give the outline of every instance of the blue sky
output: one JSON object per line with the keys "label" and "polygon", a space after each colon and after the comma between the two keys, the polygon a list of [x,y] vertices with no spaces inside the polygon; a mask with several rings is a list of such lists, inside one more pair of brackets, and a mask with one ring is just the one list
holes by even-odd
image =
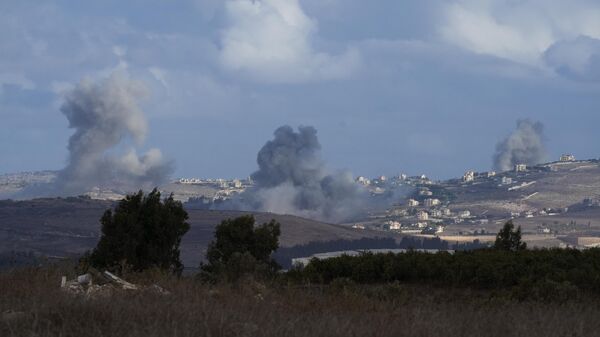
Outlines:
{"label": "blue sky", "polygon": [[141,103],[150,127],[144,148],[157,148],[176,165],[175,176],[245,177],[256,169],[256,153],[279,125],[313,125],[318,131],[325,160],[332,169],[348,169],[356,175],[427,174],[441,179],[462,174],[466,169],[489,170],[496,143],[514,129],[517,118],[530,118],[544,123],[550,159],[569,151],[581,158],[597,158],[600,138],[600,5],[597,1],[495,0],[358,1],[354,0],[221,0],[43,1],[0,2],[0,172],[64,168],[67,157],[66,143],[73,131],[60,111],[63,94],[84,78],[102,78],[121,68],[148,87],[151,94]]}

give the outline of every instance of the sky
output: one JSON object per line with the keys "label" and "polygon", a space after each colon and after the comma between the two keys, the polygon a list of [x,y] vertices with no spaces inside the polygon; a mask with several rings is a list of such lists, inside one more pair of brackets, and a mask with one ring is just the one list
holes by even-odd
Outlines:
{"label": "sky", "polygon": [[600,2],[587,0],[404,0],[224,0],[0,1],[0,173],[65,168],[68,140],[74,131],[60,109],[65,95],[83,79],[103,79],[118,70],[145,84],[149,92],[140,104],[149,125],[142,151],[157,147],[175,166],[174,177],[246,177],[257,169],[256,153],[280,125],[316,127],[324,158],[331,170],[349,170],[355,175],[425,174],[438,179],[460,176],[467,170],[489,171],[496,144],[515,129],[517,120],[527,118],[544,123],[548,159],[556,159],[563,153],[573,153],[579,158],[597,158],[600,139]]}

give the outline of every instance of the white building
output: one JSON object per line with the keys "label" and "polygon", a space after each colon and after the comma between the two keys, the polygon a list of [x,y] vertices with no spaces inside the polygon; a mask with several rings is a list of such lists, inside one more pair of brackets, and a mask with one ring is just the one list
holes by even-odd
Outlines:
{"label": "white building", "polygon": [[420,205],[419,201],[413,199],[409,199],[408,202],[408,206],[411,207],[416,207]]}
{"label": "white building", "polygon": [[468,218],[472,215],[471,214],[469,210],[466,210],[459,212],[458,216],[461,218]]}
{"label": "white building", "polygon": [[560,158],[560,162],[572,162],[576,160],[575,156],[570,154],[563,154]]}
{"label": "white building", "polygon": [[427,188],[425,188],[419,191],[419,193],[420,196],[432,196],[433,194],[434,193]]}
{"label": "white building", "polygon": [[463,181],[466,182],[471,182],[475,180],[475,172],[473,171],[467,171],[463,176]]}
{"label": "white building", "polygon": [[356,178],[356,182],[360,183],[361,184],[366,186],[370,185],[370,180],[362,176],[360,176]]}
{"label": "white building", "polygon": [[430,216],[434,218],[438,218],[442,217],[443,214],[441,210],[435,209],[436,210],[431,210],[430,212]]}
{"label": "white building", "polygon": [[513,183],[513,182],[512,178],[508,177],[503,177],[501,183],[504,185],[509,185]]}
{"label": "white building", "polygon": [[388,225],[390,230],[400,230],[401,228],[402,227],[400,222],[394,221],[387,221],[389,222],[384,223]]}
{"label": "white building", "polygon": [[429,198],[424,200],[424,205],[427,207],[431,207],[439,205],[442,202],[438,199],[435,199]]}
{"label": "white building", "polygon": [[417,214],[417,220],[421,221],[425,221],[429,220],[429,216],[428,212],[424,211],[419,211]]}
{"label": "white building", "polygon": [[494,171],[490,171],[488,172],[487,173],[487,177],[490,178],[496,176],[496,172]]}
{"label": "white building", "polygon": [[516,164],[514,169],[516,173],[517,172],[523,172],[527,171],[527,165],[523,164]]}

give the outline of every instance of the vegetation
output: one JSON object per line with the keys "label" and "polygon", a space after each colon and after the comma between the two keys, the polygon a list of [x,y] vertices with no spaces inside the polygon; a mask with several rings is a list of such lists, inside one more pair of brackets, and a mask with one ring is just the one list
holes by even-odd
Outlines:
{"label": "vegetation", "polygon": [[[186,214],[172,198],[161,201],[159,192],[154,191],[145,197],[142,193],[126,197],[113,212],[109,211],[102,218],[103,236],[98,246],[88,258],[95,263],[103,261],[107,267],[124,261],[134,267],[121,269],[124,279],[140,285],[158,284],[169,291],[167,295],[154,292],[115,290],[106,295],[87,298],[63,292],[59,286],[61,276],[76,277],[72,266],[48,266],[40,268],[21,268],[0,274],[0,289],[12,289],[0,297],[0,336],[282,336],[346,336],[350,335],[405,336],[549,336],[591,336],[600,329],[600,323],[596,318],[600,313],[600,249],[578,250],[568,249],[526,250],[520,239],[520,230],[508,223],[500,233],[495,248],[429,254],[411,250],[401,254],[366,254],[311,261],[307,267],[276,274],[279,267],[273,259],[273,252],[278,248],[279,224],[274,221],[257,226],[252,215],[224,221],[216,228],[214,241],[210,245],[201,273],[206,282],[200,282],[193,276],[176,277],[162,272],[156,273],[150,268],[176,270],[180,267],[178,245],[182,235],[187,231]],[[315,244],[297,249],[313,250],[324,248]],[[358,245],[366,242],[340,242],[335,245]],[[158,233],[163,233],[169,244],[162,245]],[[386,241],[376,241],[382,245],[391,245]]]}
{"label": "vegetation", "polygon": [[93,267],[109,269],[121,272],[127,269],[139,271],[155,268],[180,274],[183,268],[180,258],[179,246],[183,235],[189,230],[190,226],[186,221],[188,216],[181,203],[173,199],[172,195],[162,201],[160,192],[155,189],[147,195],[140,191],[121,200],[115,210],[106,210],[100,221],[102,225],[102,236],[96,248],[82,260]]}
{"label": "vegetation", "polygon": [[504,226],[497,235],[495,240],[494,249],[509,251],[513,251],[522,250],[526,249],[526,243],[521,241],[521,230],[520,225],[515,231],[513,221],[509,220]]}
{"label": "vegetation", "polygon": [[575,293],[582,292],[600,295],[600,249],[590,249],[583,251],[572,249],[557,249],[506,251],[487,249],[483,250],[456,252],[452,254],[443,252],[436,254],[413,252],[401,254],[372,254],[368,253],[358,256],[345,256],[321,260],[314,259],[305,269],[291,271],[289,276],[302,282],[322,283],[328,284],[338,279],[348,279],[361,284],[371,284],[396,282],[415,284],[424,284],[446,288],[467,288],[487,290],[509,291],[511,295],[520,298],[538,297],[546,298],[570,296]]}
{"label": "vegetation", "polygon": [[279,247],[280,224],[273,220],[256,227],[254,216],[248,215],[232,219],[223,220],[216,228],[214,240],[210,243],[206,255],[207,264],[201,265],[202,275],[205,279],[233,281],[244,275],[250,274],[261,277],[273,275],[280,267],[270,255]]}
{"label": "vegetation", "polygon": [[205,336],[317,337],[358,336],[405,337],[409,336],[488,337],[522,336],[535,337],[573,337],[596,336],[600,330],[600,306],[597,299],[582,296],[563,302],[520,301],[497,296],[491,292],[394,283],[378,285],[361,285],[340,279],[329,286],[264,285],[253,281],[236,284],[208,284],[199,282],[193,277],[169,277],[148,272],[123,275],[128,281],[149,285],[156,283],[170,291],[170,295],[121,291],[111,296],[88,299],[64,293],[59,287],[61,276],[70,271],[69,277],[73,277],[72,269],[44,268],[32,268],[0,273],[0,289],[11,289],[0,296],[0,336],[122,337]]}

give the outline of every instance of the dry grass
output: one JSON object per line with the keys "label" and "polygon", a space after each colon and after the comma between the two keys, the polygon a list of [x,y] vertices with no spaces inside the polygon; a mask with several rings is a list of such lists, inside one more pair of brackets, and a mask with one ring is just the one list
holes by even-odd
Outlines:
{"label": "dry grass", "polygon": [[600,305],[591,299],[568,303],[521,303],[497,298],[490,300],[490,294],[465,290],[451,290],[399,285],[357,287],[353,286],[311,287],[264,286],[255,282],[246,282],[236,286],[209,286],[201,284],[192,278],[172,279],[155,275],[131,275],[127,278],[132,282],[158,283],[173,292],[170,296],[136,292],[119,293],[107,298],[85,299],[64,293],[59,288],[61,271],[56,268],[28,269],[0,274],[0,312],[11,310],[24,313],[6,316],[0,320],[0,336],[249,336],[447,336],[503,336],[551,337],[556,336],[595,336],[600,334]]}

